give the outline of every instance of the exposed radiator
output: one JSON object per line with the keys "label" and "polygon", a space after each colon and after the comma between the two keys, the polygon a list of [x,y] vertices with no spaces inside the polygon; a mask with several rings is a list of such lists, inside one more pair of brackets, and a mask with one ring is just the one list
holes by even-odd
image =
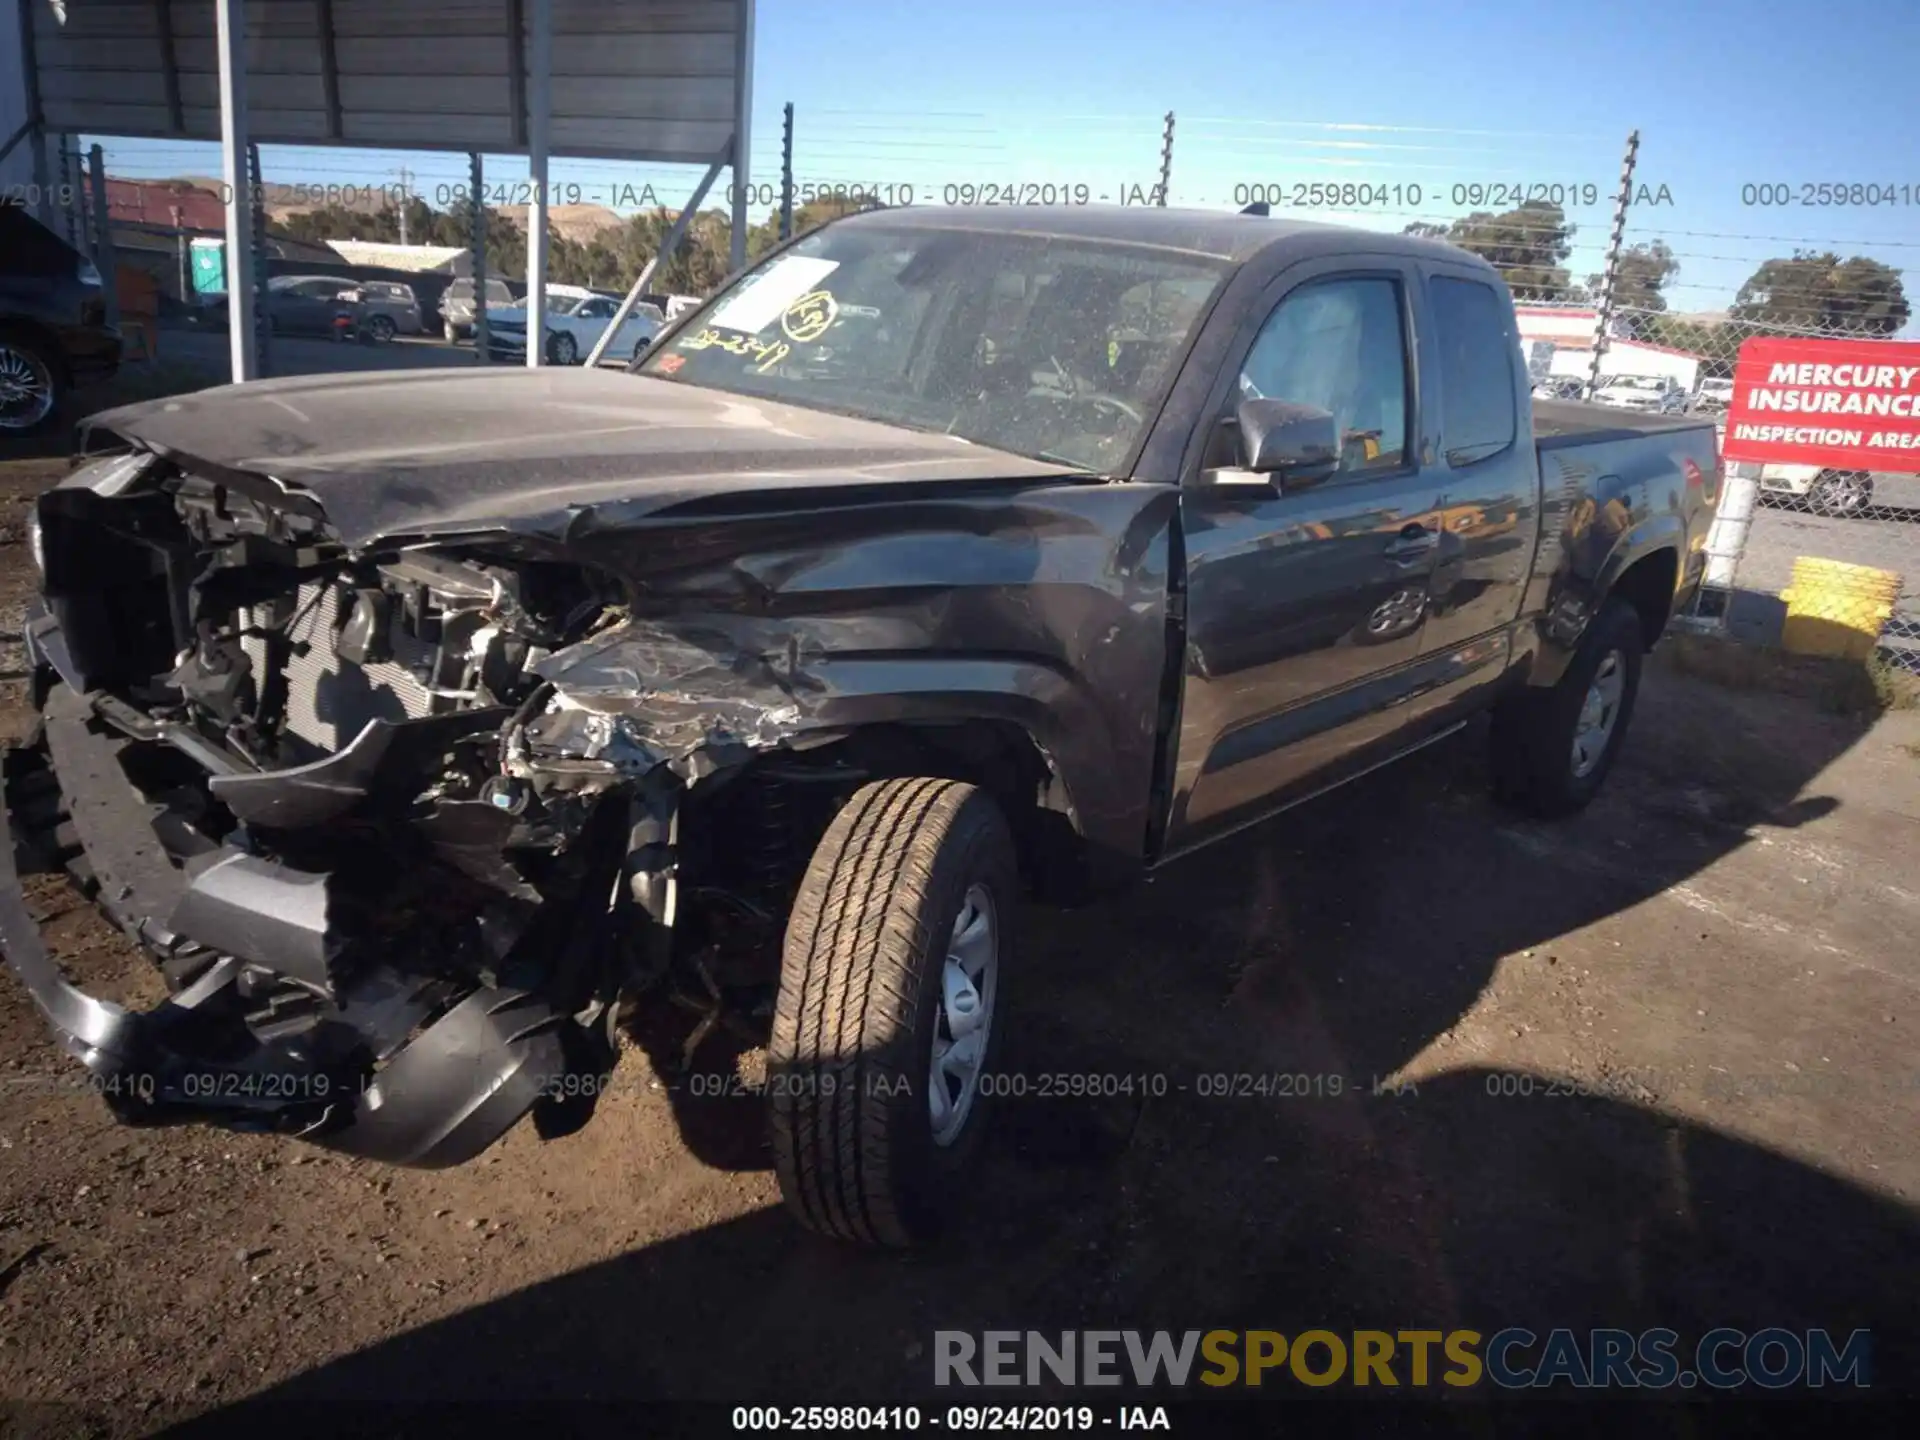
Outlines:
{"label": "exposed radiator", "polygon": [[[341,589],[339,585],[302,584],[288,637],[311,648],[290,658],[285,671],[288,689],[285,726],[292,733],[332,753],[350,741],[370,719],[404,720],[434,714],[435,700],[411,666],[431,667],[436,649],[403,630],[396,607],[391,636],[392,660],[362,666],[340,659],[335,648],[339,633]],[[265,662],[266,641],[250,637],[242,642],[258,676]],[[263,606],[253,612],[254,625],[271,624],[271,613]]]}

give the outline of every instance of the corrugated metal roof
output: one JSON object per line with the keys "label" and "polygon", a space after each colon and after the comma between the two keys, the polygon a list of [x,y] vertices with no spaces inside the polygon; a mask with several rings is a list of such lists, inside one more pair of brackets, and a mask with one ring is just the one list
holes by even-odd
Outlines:
{"label": "corrugated metal roof", "polygon": [[[524,153],[527,33],[523,0],[245,0],[251,136],[256,142]],[[556,155],[707,164],[730,142],[739,109],[743,25],[750,31],[753,0],[552,0],[552,108],[549,149]],[[58,132],[216,140],[220,138],[216,25],[212,0],[124,3],[31,0],[33,44],[45,124]]]}
{"label": "corrugated metal roof", "polygon": [[468,252],[462,247],[401,245],[396,243],[349,240],[328,240],[325,244],[350,264],[425,272],[448,268]]}

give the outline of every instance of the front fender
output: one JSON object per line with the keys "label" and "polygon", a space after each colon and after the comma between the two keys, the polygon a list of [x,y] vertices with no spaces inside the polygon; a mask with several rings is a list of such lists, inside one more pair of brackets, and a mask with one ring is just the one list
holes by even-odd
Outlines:
{"label": "front fender", "polygon": [[541,661],[536,672],[554,686],[551,712],[526,726],[530,746],[549,749],[565,735],[634,770],[667,763],[691,783],[767,750],[811,747],[874,725],[954,725],[997,720],[1023,729],[1053,767],[1076,828],[1090,846],[1117,860],[1142,858],[1156,754],[1166,649],[1169,535],[1177,495],[1171,487],[1079,484],[889,508],[885,516],[848,511],[769,531],[750,549],[740,531],[711,537],[726,549],[671,577],[682,598]]}

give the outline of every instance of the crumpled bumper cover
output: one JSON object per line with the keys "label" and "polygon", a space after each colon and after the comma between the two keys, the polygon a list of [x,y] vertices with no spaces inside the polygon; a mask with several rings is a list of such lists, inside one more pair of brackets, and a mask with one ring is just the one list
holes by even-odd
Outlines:
{"label": "crumpled bumper cover", "polygon": [[46,950],[22,894],[10,846],[0,845],[0,948],[64,1048],[99,1078],[98,1088],[120,1120],[139,1125],[203,1120],[236,1129],[291,1132],[330,1149],[396,1165],[441,1169],[473,1158],[518,1121],[553,1086],[565,1063],[551,1012],[533,996],[482,986],[444,1012],[361,1084],[316,1067],[296,1046],[264,1046],[238,1057],[229,1054],[233,1027],[216,1019],[205,1008],[238,973],[238,960],[220,959],[204,976],[148,1012],[135,1012],[82,991],[65,977]]}
{"label": "crumpled bumper cover", "polygon": [[[238,1129],[292,1133],[329,1148],[397,1165],[437,1168],[461,1163],[488,1147],[554,1088],[568,1067],[559,1032],[566,1019],[533,993],[502,986],[453,987],[382,964],[360,967],[344,978],[331,974],[334,876],[296,871],[228,847],[175,873],[151,830],[151,814],[121,775],[111,753],[90,750],[84,720],[91,703],[62,686],[43,713],[52,770],[102,888],[104,907],[144,944],[176,949],[182,942],[218,957],[159,1006],[141,1013],[82,991],[56,965],[25,902],[12,843],[0,836],[0,950],[65,1049],[98,1076],[96,1087],[119,1118],[136,1125],[202,1120]],[[270,972],[330,994],[324,1044],[312,1029],[259,1033],[247,1023],[236,987],[249,970]],[[35,613],[28,644],[37,667],[62,672],[58,629]],[[30,751],[5,752],[10,773]]]}

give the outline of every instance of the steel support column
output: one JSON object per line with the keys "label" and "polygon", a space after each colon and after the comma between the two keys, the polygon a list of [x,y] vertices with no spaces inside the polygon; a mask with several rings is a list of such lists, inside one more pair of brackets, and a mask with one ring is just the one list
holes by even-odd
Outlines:
{"label": "steel support column", "polygon": [[552,0],[526,0],[526,10],[530,25],[527,88],[527,123],[530,191],[528,212],[526,326],[526,365],[536,368],[545,362],[545,294],[547,259],[548,178],[551,102]]}
{"label": "steel support column", "polygon": [[245,16],[242,0],[215,0],[218,52],[226,242],[225,273],[232,380],[236,383],[256,378],[255,315],[253,272],[252,196],[247,172],[248,130],[245,60]]}
{"label": "steel support column", "polygon": [[735,126],[732,145],[733,192],[731,209],[730,268],[736,272],[743,268],[746,259],[747,217],[750,177],[750,165],[754,0],[737,0],[739,8],[736,41],[736,87]]}

